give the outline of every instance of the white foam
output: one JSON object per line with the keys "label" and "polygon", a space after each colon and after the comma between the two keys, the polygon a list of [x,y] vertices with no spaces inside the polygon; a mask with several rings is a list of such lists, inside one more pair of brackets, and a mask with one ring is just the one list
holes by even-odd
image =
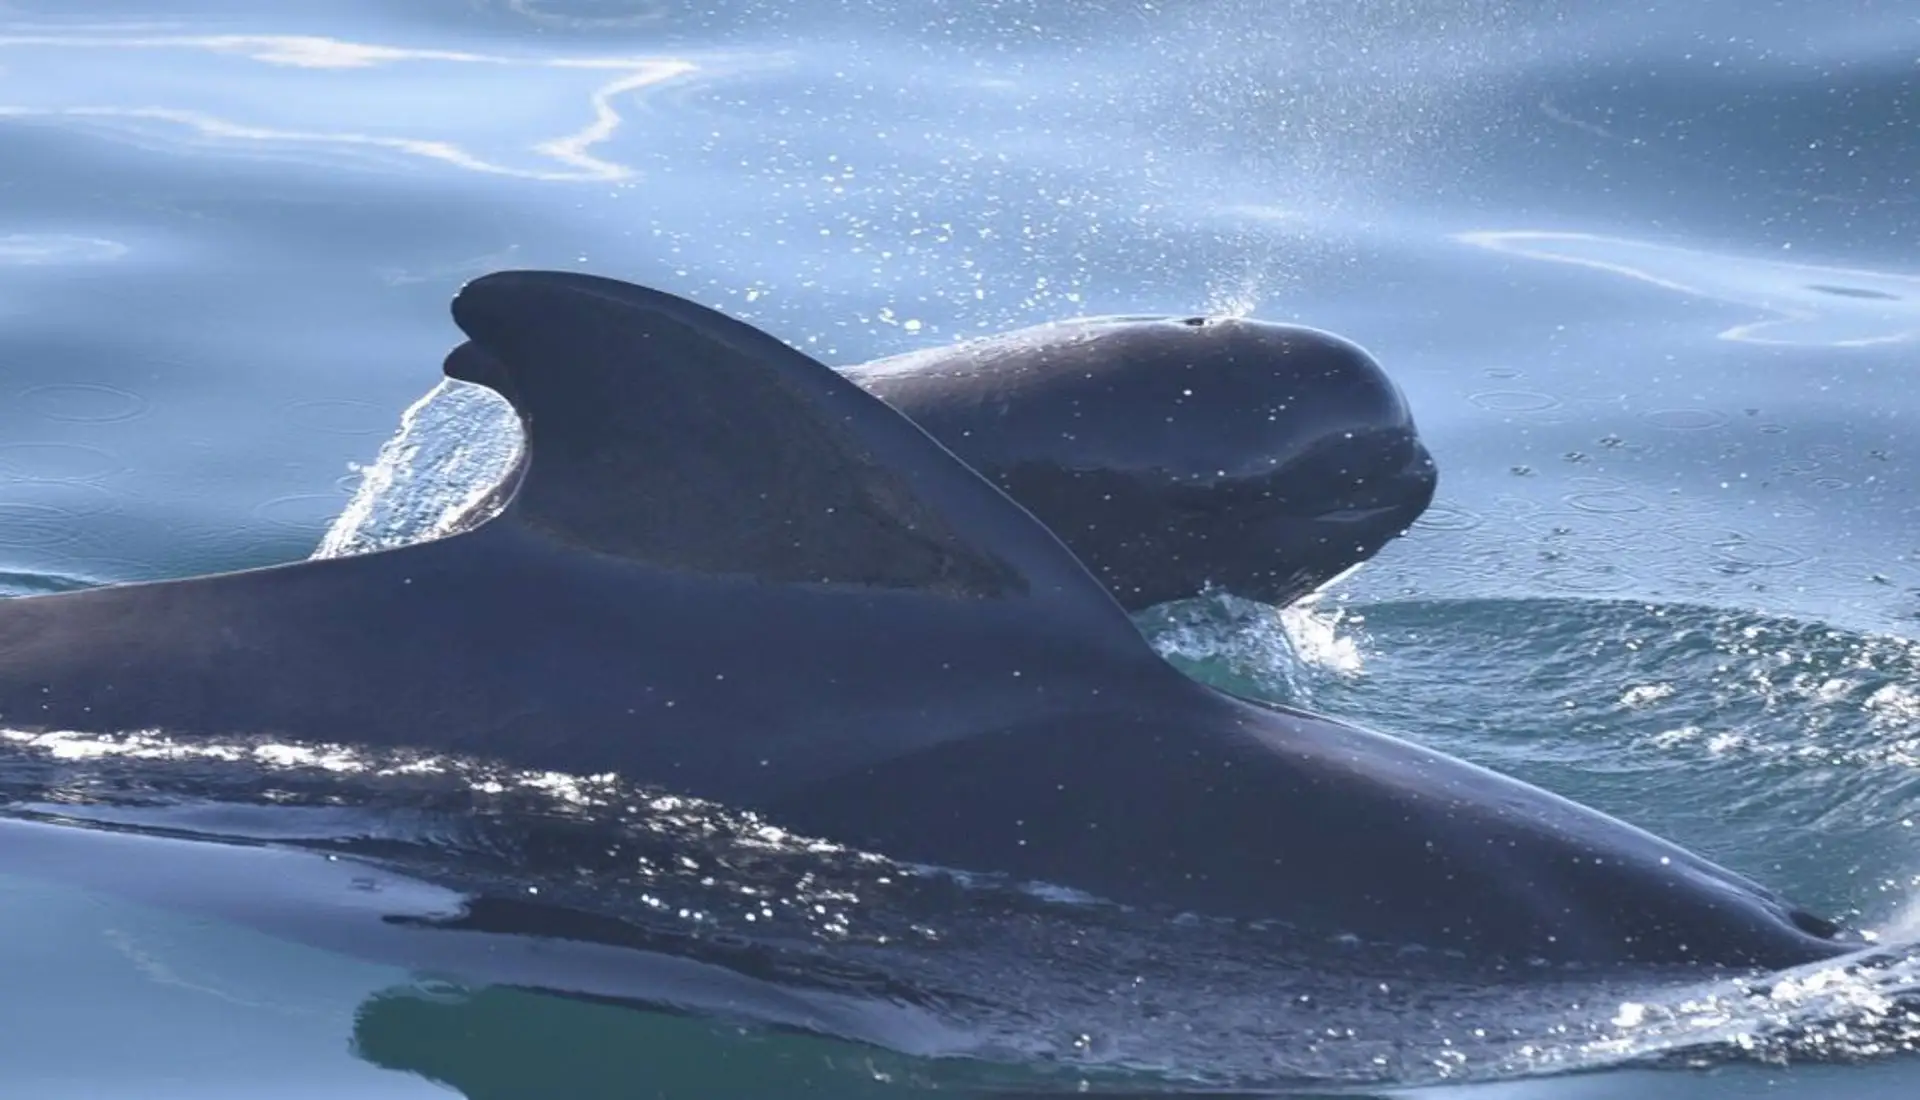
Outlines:
{"label": "white foam", "polygon": [[1327,611],[1319,609],[1316,595],[1279,610],[1277,620],[1296,658],[1308,666],[1343,675],[1354,675],[1363,671],[1363,654],[1355,638],[1340,632],[1346,617],[1346,609],[1340,606]]}

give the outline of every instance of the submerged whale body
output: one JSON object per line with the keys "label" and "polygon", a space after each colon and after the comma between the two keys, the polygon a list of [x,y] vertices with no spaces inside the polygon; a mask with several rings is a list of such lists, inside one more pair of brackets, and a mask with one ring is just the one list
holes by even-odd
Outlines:
{"label": "submerged whale body", "polygon": [[1153,653],[1124,611],[1052,533],[898,411],[775,338],[687,300],[575,273],[503,272],[473,281],[456,297],[453,316],[469,338],[447,358],[446,374],[496,389],[519,411],[528,439],[503,509],[460,535],[383,552],[200,578],[0,601],[0,725],[29,730],[157,730],[178,738],[269,736],[470,755],[533,768],[603,773],[756,812],[779,826],[909,861],[1048,882],[1151,909],[1281,921],[1298,931],[1520,959],[1780,967],[1844,952],[1833,926],[1742,877],[1628,825],[1528,785],[1409,743],[1292,709],[1246,702],[1188,679]]}

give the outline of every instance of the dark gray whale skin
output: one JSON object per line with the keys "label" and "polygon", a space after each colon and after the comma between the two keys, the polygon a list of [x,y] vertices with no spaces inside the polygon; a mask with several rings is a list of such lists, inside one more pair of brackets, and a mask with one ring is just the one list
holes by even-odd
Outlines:
{"label": "dark gray whale skin", "polygon": [[759,812],[777,825],[905,860],[1052,883],[1150,909],[1285,922],[1298,934],[1420,945],[1493,957],[1590,964],[1681,963],[1777,968],[1846,952],[1831,926],[1746,879],[1619,821],[1483,768],[1331,719],[1240,700],[1193,681],[1157,657],[1122,609],[1046,528],[896,411],[843,377],[754,328],[667,294],[577,274],[505,271],[470,282],[453,305],[467,340],[446,361],[448,375],[496,388],[519,410],[528,440],[504,510],[471,531],[391,551],[198,578],[0,601],[0,726],[28,730],[157,730],[177,738],[289,738],[489,757],[524,767],[602,773]]}
{"label": "dark gray whale skin", "polygon": [[1117,317],[1055,323],[847,368],[842,372],[904,414],[1047,525],[1130,611],[1214,589],[1273,605],[1287,605],[1373,555],[1417,519],[1434,497],[1437,475],[1402,393],[1375,360],[1352,342],[1311,328],[1235,318]]}

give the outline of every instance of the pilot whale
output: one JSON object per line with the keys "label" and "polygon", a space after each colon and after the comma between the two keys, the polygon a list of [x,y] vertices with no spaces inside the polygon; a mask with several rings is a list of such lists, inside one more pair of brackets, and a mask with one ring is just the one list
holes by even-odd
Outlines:
{"label": "pilot whale", "polygon": [[1050,530],[902,414],[846,378],[758,329],[666,293],[570,272],[500,272],[468,283],[452,306],[466,339],[445,361],[447,375],[496,389],[518,411],[527,439],[497,515],[461,534],[391,550],[227,574],[0,601],[0,725],[21,730],[156,731],[181,739],[265,737],[412,749],[627,780],[748,810],[791,830],[913,862],[1057,884],[1144,909],[1274,921],[1303,932],[1550,962],[1783,967],[1849,951],[1834,925],[1743,877],[1625,823],[1487,769],[1336,720],[1234,697],[1186,677],[1155,654],[1123,609]]}

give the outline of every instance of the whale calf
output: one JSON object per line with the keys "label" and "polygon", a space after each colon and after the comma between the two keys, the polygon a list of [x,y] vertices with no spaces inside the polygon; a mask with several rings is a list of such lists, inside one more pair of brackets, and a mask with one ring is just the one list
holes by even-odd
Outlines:
{"label": "whale calf", "polygon": [[1047,525],[1126,608],[1133,610],[1215,589],[1275,606],[1289,604],[1373,555],[1417,519],[1434,497],[1437,473],[1399,388],[1363,349],[1337,336],[1305,327],[1237,318],[1117,317],[1060,322],[846,368],[844,373],[903,413]]}
{"label": "whale calf", "polygon": [[1850,950],[1833,925],[1745,878],[1631,826],[1537,788],[1393,737],[1292,709],[1242,700],[1189,679],[1156,655],[1119,604],[1051,531],[905,416],[839,374],[753,327],[669,294],[577,273],[499,272],[468,283],[452,307],[467,340],[447,357],[446,374],[498,390],[519,414],[527,439],[497,515],[460,534],[392,550],[221,575],[0,600],[0,726],[25,730],[156,731],[178,738],[270,737],[450,753],[578,774],[605,774],[759,813],[776,826],[913,862],[1050,883],[1150,909],[1279,922],[1295,932],[1550,962],[1784,967]]}

